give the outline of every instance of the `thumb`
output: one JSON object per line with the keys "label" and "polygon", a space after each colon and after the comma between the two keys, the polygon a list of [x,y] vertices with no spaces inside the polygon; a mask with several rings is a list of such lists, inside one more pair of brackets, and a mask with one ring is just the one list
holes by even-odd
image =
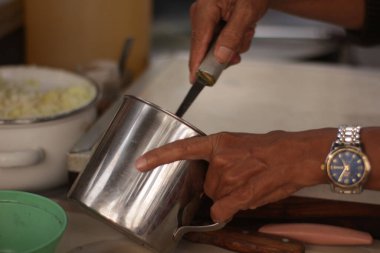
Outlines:
{"label": "thumb", "polygon": [[225,222],[229,220],[240,210],[246,210],[248,206],[249,198],[249,197],[242,187],[241,187],[237,190],[232,192],[228,195],[214,202],[214,203],[211,208],[210,213],[212,220],[216,222]]}

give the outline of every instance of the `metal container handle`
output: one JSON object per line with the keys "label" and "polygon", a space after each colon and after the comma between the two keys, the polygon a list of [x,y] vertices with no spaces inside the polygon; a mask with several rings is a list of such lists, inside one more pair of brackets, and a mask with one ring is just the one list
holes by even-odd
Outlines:
{"label": "metal container handle", "polygon": [[192,232],[202,232],[215,231],[223,228],[227,223],[228,222],[217,222],[209,225],[197,226],[182,226],[178,228],[177,229],[173,234],[173,239],[176,240],[180,240],[185,233]]}

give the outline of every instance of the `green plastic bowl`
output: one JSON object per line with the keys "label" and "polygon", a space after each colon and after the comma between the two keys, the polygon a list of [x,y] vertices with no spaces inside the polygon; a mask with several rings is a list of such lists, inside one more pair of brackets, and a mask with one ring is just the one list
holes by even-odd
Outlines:
{"label": "green plastic bowl", "polygon": [[6,191],[0,191],[0,253],[53,253],[66,228],[67,222],[67,218],[63,209],[56,203],[49,199],[32,193],[17,191]]}

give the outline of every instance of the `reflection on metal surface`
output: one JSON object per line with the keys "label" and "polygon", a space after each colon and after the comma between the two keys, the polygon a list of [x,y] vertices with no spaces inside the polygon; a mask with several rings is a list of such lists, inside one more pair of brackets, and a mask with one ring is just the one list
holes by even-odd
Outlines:
{"label": "reflection on metal surface", "polygon": [[212,224],[204,226],[184,226],[177,229],[173,235],[174,239],[177,240],[181,239],[183,235],[189,232],[198,232],[209,231],[210,229],[214,230],[218,230],[223,228],[226,224],[227,223],[215,223],[213,224]]}

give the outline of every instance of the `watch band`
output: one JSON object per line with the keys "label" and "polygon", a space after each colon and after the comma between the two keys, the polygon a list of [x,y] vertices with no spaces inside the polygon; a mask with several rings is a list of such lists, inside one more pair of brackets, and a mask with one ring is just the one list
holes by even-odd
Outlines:
{"label": "watch band", "polygon": [[360,147],[361,143],[360,142],[360,132],[361,128],[360,126],[356,126],[340,125],[338,131],[337,138],[334,143],[335,145],[333,146],[351,146]]}

